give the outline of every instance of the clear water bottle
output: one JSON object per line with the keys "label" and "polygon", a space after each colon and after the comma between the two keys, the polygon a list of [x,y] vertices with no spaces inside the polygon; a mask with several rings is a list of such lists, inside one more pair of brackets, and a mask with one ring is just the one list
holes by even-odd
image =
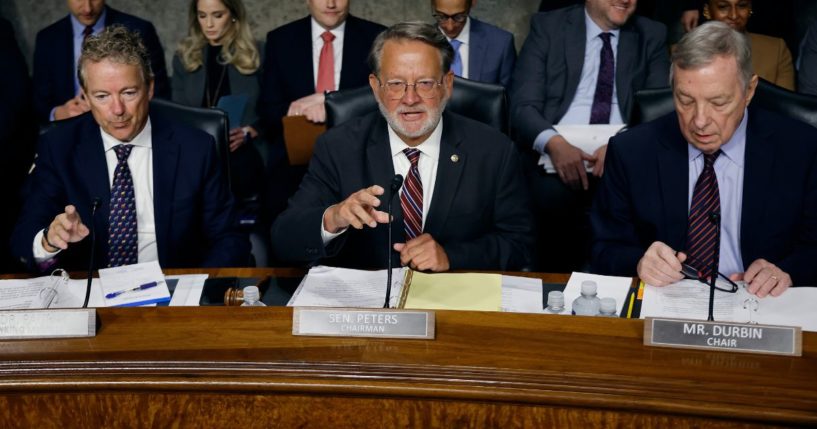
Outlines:
{"label": "clear water bottle", "polygon": [[583,316],[595,316],[599,315],[601,305],[600,300],[597,296],[597,285],[595,281],[583,281],[581,285],[581,295],[573,301],[573,305],[572,308],[573,314]]}
{"label": "clear water bottle", "polygon": [[610,297],[600,298],[600,316],[607,317],[619,317],[616,313],[616,300]]}
{"label": "clear water bottle", "polygon": [[562,291],[550,291],[548,294],[546,312],[553,314],[560,314],[564,312],[564,295]]}
{"label": "clear water bottle", "polygon": [[260,301],[260,294],[257,286],[248,286],[243,289],[243,302],[240,306],[265,306],[267,305]]}

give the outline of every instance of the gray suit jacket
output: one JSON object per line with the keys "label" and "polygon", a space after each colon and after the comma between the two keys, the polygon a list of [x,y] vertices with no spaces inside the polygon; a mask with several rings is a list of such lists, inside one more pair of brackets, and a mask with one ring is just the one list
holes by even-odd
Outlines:
{"label": "gray suit jacket", "polygon": [[[582,71],[586,37],[584,5],[577,5],[550,12],[533,14],[530,32],[522,48],[512,78],[510,91],[511,109],[511,123],[517,142],[529,151],[537,134],[552,127],[567,111],[578,87]],[[666,44],[666,29],[664,25],[639,16],[634,16],[621,29],[616,58],[616,86],[619,106],[625,122],[629,119],[634,91],[646,88],[668,87],[669,62]]]}
{"label": "gray suit jacket", "polygon": [[510,84],[511,76],[516,59],[516,52],[513,34],[491,25],[470,17],[471,23],[470,31],[469,66],[469,79],[484,82],[502,85],[506,87]]}

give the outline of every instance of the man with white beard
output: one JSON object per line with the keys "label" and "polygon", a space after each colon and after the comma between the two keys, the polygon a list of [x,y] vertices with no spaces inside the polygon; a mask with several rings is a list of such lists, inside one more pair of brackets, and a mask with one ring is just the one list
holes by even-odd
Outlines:
{"label": "man with white beard", "polygon": [[[373,45],[369,58],[372,71],[368,81],[381,110],[347,122],[326,132],[317,142],[309,169],[299,189],[273,227],[273,246],[281,260],[357,268],[385,268],[388,258],[417,270],[438,272],[457,269],[512,270],[528,266],[532,242],[532,219],[527,192],[514,146],[506,136],[489,126],[443,110],[453,88],[453,74],[449,69],[454,52],[446,39],[434,26],[422,23],[404,23],[395,25],[379,35]],[[393,203],[394,247],[386,249],[389,218],[386,210],[390,185],[396,173],[406,178]]]}

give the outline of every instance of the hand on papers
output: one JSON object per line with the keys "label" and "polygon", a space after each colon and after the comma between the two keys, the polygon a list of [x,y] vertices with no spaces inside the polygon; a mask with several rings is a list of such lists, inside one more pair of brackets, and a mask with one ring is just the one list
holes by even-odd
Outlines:
{"label": "hand on papers", "polygon": [[240,147],[249,139],[257,137],[258,133],[253,127],[249,126],[243,127],[237,127],[230,130],[229,137],[230,140],[229,145],[229,149],[231,153],[236,150]]}
{"label": "hand on papers", "polygon": [[425,233],[405,243],[394,243],[394,249],[400,253],[401,265],[420,271],[432,271],[437,272],[448,271],[450,264],[446,252],[433,238],[430,234]]}
{"label": "hand on papers", "polygon": [[780,295],[793,284],[790,275],[775,265],[761,258],[751,263],[744,273],[737,273],[730,275],[730,279],[734,281],[738,281],[742,280],[746,282],[748,292],[762,298],[769,294],[776,297]]}
{"label": "hand on papers", "polygon": [[350,225],[356,229],[362,229],[365,225],[374,228],[379,223],[388,223],[390,220],[388,214],[375,209],[381,204],[377,196],[384,194],[384,189],[377,185],[363,189],[352,194],[345,200],[338,204],[331,206],[325,211],[323,220],[326,231],[333,234]]}
{"label": "hand on papers", "polygon": [[297,116],[304,115],[310,122],[321,123],[325,122],[326,116],[324,104],[325,97],[323,93],[315,93],[294,101],[290,105],[286,116]]}
{"label": "hand on papers", "polygon": [[676,252],[663,242],[655,241],[647,250],[638,263],[637,268],[637,273],[640,279],[647,284],[655,286],[665,286],[683,279],[683,274],[681,273],[682,263],[686,259],[686,255],[681,252]]}
{"label": "hand on papers", "polygon": [[54,120],[62,120],[77,116],[90,110],[90,107],[81,92],[73,98],[67,101],[62,105],[58,106],[54,111]]}
{"label": "hand on papers", "polygon": [[[65,207],[65,212],[55,217],[49,227],[47,236],[44,235],[41,243],[44,249],[50,252],[56,252],[58,248],[64,250],[68,248],[69,243],[79,242],[89,234],[89,230],[82,222],[78,213],[73,205],[69,205]],[[56,246],[57,248],[53,248],[47,243],[49,242]]]}
{"label": "hand on papers", "polygon": [[567,142],[561,135],[556,135],[547,142],[547,151],[561,180],[572,189],[580,189],[587,190],[589,185],[585,168],[584,161],[594,162],[598,160],[594,155],[590,155]]}

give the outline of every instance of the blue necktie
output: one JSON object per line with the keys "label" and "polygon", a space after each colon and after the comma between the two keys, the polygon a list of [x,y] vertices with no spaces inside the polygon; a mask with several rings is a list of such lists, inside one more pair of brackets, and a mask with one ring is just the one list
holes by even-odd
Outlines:
{"label": "blue necktie", "polygon": [[717,274],[711,272],[713,257],[715,258],[714,265],[718,265],[719,254],[720,234],[716,224],[711,221],[710,213],[720,213],[720,204],[719,189],[713,164],[722,151],[718,151],[712,154],[704,154],[704,167],[696,182],[690,207],[687,240],[687,246],[688,262],[699,271],[700,277],[704,279]]}
{"label": "blue necktie", "polygon": [[111,192],[109,222],[109,266],[113,267],[138,263],[138,251],[136,212],[133,182],[130,170],[127,161],[133,147],[129,144],[121,144],[113,148],[115,149],[118,161],[115,171]]}
{"label": "blue necktie", "polygon": [[603,33],[598,36],[602,38],[603,44],[600,55],[600,64],[596,87],[591,111],[590,124],[609,124],[612,102],[614,73],[615,67],[611,43],[611,33]]}
{"label": "blue necktie", "polygon": [[462,67],[463,69],[462,59],[459,52],[459,49],[462,43],[462,42],[456,39],[451,39],[450,43],[454,51],[454,56],[452,61],[451,68],[455,75],[462,77]]}

